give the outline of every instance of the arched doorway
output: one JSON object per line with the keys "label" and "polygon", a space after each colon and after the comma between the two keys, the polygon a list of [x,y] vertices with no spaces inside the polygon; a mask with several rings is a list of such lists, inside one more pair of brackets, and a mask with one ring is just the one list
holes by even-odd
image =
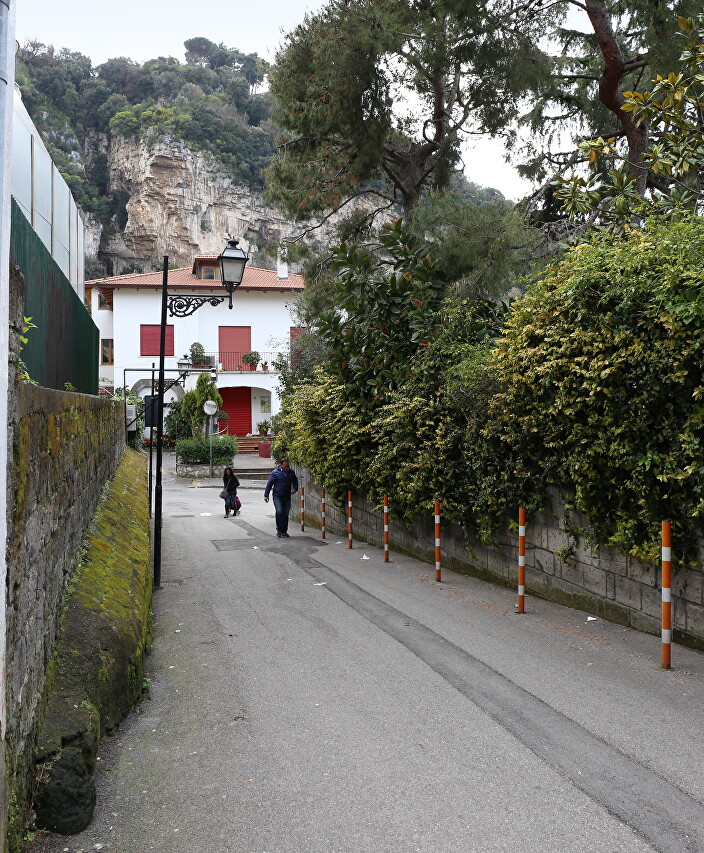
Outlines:
{"label": "arched doorway", "polygon": [[227,428],[227,433],[231,435],[245,436],[252,432],[252,414],[251,387],[229,387],[218,389],[223,401],[222,408],[229,415],[229,420],[221,423],[221,428]]}

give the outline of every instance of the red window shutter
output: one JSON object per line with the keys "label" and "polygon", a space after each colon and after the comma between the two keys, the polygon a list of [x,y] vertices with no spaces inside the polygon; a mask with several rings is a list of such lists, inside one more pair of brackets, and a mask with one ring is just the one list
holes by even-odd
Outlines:
{"label": "red window shutter", "polygon": [[[159,356],[160,352],[160,325],[143,325],[140,326],[140,354],[143,356]],[[173,325],[166,325],[165,348],[165,356],[174,356],[174,329]]]}

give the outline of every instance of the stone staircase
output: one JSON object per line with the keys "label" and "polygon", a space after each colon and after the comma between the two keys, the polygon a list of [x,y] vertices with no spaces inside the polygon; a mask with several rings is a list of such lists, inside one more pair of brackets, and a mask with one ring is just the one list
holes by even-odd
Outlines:
{"label": "stone staircase", "polygon": [[259,437],[251,436],[246,437],[237,437],[238,453],[241,454],[258,454]]}

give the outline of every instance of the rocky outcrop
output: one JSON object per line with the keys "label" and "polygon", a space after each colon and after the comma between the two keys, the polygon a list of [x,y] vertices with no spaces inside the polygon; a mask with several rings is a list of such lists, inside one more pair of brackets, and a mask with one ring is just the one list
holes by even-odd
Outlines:
{"label": "rocky outcrop", "polygon": [[188,265],[196,253],[219,254],[230,235],[237,236],[250,254],[266,243],[277,243],[293,235],[295,227],[275,209],[265,204],[262,195],[233,182],[214,158],[206,152],[194,151],[181,142],[159,140],[151,144],[119,136],[112,136],[107,150],[110,191],[126,199],[126,224],[103,236],[100,251],[102,258],[110,263],[114,275],[128,269],[143,271],[159,268],[164,254],[178,266]]}

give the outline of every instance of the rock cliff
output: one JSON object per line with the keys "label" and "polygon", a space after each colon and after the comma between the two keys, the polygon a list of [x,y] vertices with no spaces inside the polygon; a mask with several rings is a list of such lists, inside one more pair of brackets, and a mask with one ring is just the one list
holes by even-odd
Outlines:
{"label": "rock cliff", "polygon": [[113,228],[103,230],[94,220],[89,223],[87,254],[100,257],[113,275],[127,270],[144,271],[158,268],[165,253],[178,266],[188,265],[196,253],[219,254],[230,235],[237,237],[252,255],[266,244],[275,244],[294,235],[296,226],[284,219],[280,212],[266,204],[261,194],[234,183],[209,153],[191,150],[181,142],[159,140],[151,144],[119,136],[111,136],[106,147],[109,190],[125,200],[125,213],[116,217]]}

